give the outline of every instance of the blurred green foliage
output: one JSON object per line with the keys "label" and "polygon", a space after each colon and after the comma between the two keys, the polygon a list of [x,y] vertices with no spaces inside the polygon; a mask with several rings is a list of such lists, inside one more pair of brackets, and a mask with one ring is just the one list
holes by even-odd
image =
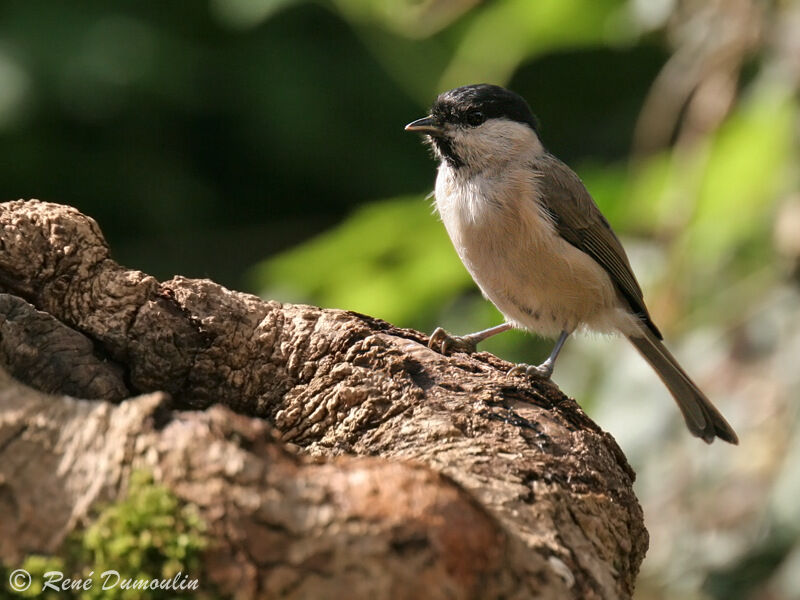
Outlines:
{"label": "blurred green foliage", "polygon": [[468,287],[471,279],[453,256],[446,233],[432,214],[431,204],[420,196],[373,203],[360,207],[339,227],[260,265],[252,274],[256,282],[273,282],[276,287],[268,295],[298,301],[311,300],[320,305],[330,307],[343,307],[400,323],[415,323],[420,315],[428,313],[431,306],[441,305]]}

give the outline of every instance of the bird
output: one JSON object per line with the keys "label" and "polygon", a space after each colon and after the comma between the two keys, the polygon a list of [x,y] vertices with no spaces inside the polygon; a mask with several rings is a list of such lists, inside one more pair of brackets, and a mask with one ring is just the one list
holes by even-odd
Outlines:
{"label": "bird", "polygon": [[577,330],[623,334],[659,376],[675,400],[691,433],[709,444],[716,438],[738,445],[737,434],[664,345],[662,335],[652,319],[623,246],[577,174],[545,148],[541,140],[539,122],[523,97],[500,86],[485,83],[462,86],[439,94],[428,115],[407,124],[404,130],[422,134],[439,162],[434,193],[436,210],[461,260],[483,294],[501,313],[506,321],[489,329],[458,337],[438,327],[431,335],[429,346],[445,354],[452,351],[474,352],[481,341],[514,328],[557,340],[549,357],[540,365],[519,364],[508,373],[550,379],[557,358],[567,338]]}

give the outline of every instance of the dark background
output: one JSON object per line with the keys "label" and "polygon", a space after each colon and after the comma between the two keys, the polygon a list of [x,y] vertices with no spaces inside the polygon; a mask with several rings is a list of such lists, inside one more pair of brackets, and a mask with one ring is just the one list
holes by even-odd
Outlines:
{"label": "dark background", "polygon": [[[5,199],[35,197],[72,204],[99,221],[119,259],[162,278],[176,273],[209,277],[233,287],[243,287],[242,270],[253,262],[329,226],[366,201],[420,192],[432,186],[433,165],[416,138],[403,132],[402,125],[423,114],[427,106],[413,99],[376,61],[348,22],[324,5],[300,2],[245,30],[230,29],[203,6],[187,12],[185,4],[156,1],[131,3],[85,2],[70,4],[41,1],[0,2],[0,33],[7,56],[25,73],[25,96],[12,119],[0,133],[0,172]],[[636,116],[652,80],[669,55],[654,39],[628,49],[576,48],[534,58],[520,65],[509,85],[530,100],[543,124],[543,136],[549,148],[567,161],[623,159],[628,152]]]}

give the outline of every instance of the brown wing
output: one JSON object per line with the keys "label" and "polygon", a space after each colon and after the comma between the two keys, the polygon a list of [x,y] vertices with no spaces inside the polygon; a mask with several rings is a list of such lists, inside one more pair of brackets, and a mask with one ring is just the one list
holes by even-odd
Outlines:
{"label": "brown wing", "polygon": [[637,314],[658,339],[663,339],[661,333],[652,321],[643,299],[642,291],[636,279],[622,245],[577,175],[563,163],[551,155],[547,155],[532,166],[539,173],[538,182],[543,190],[540,201],[553,220],[559,234],[572,245],[589,255],[606,270],[619,291],[629,304],[633,312]]}

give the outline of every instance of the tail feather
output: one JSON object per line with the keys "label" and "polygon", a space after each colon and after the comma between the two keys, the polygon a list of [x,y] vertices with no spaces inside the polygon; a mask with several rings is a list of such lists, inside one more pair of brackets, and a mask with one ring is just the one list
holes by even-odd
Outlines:
{"label": "tail feather", "polygon": [[692,434],[710,443],[717,437],[732,444],[738,444],[738,436],[720,413],[694,383],[659,339],[650,331],[642,327],[640,335],[627,337],[639,352],[657,373],[675,399],[683,415],[688,428]]}

